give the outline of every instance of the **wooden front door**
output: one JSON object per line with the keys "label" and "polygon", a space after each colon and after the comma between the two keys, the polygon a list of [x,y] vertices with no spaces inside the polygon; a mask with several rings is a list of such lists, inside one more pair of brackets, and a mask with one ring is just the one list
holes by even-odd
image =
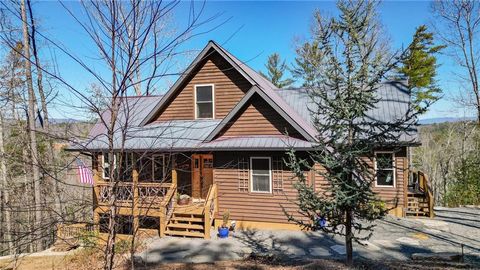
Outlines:
{"label": "wooden front door", "polygon": [[213,154],[192,154],[192,198],[206,198],[210,187],[213,183]]}

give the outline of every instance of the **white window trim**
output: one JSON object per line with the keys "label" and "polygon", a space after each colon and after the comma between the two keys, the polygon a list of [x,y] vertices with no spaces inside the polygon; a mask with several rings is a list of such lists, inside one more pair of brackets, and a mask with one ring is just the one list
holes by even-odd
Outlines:
{"label": "white window trim", "polygon": [[[194,86],[194,107],[195,119],[215,119],[215,89],[214,84],[197,84],[195,85]],[[197,93],[197,87],[201,87],[203,86],[211,86],[212,88],[212,118],[200,118],[198,117],[197,106],[197,97],[196,99]]]}
{"label": "white window trim", "polygon": [[162,169],[163,167],[162,174],[162,179],[158,179],[158,180],[162,181],[166,180],[164,179],[166,175],[165,160],[165,154],[153,154],[151,158],[152,166],[151,170],[152,174],[152,178],[151,181],[153,181],[157,180],[156,178],[155,180],[155,174],[154,176],[155,168],[155,158],[161,156],[162,158]]}
{"label": "white window trim", "polygon": [[[102,178],[105,179],[110,179],[110,177],[106,177],[105,174],[105,169],[104,171],[105,165],[105,156],[110,154],[108,153],[102,153]],[[109,165],[110,175],[116,168],[116,153],[114,153],[113,156],[113,166],[112,165],[112,163],[109,163]],[[113,167],[113,169],[112,171],[112,167]]]}
{"label": "white window trim", "polygon": [[[272,184],[273,186],[272,179],[272,172],[271,168],[272,166],[271,161],[271,157],[265,157],[258,156],[254,157],[250,157],[250,168],[249,172],[250,176],[250,192],[252,193],[271,194],[272,192]],[[255,159],[268,159],[269,163],[269,191],[254,191],[253,188],[253,170],[252,161]]]}
{"label": "white window trim", "polygon": [[[396,165],[395,152],[391,151],[375,151],[374,154],[374,162],[375,182],[375,187],[388,188],[396,188]],[[377,154],[381,154],[383,153],[392,154],[392,158],[393,178],[393,185],[378,185],[377,180]]]}

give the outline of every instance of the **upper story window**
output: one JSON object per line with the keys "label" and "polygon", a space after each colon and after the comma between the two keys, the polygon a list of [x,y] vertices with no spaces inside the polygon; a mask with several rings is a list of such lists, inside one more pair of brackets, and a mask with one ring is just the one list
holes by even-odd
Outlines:
{"label": "upper story window", "polygon": [[207,85],[195,85],[195,118],[200,119],[214,119],[214,84],[209,84]]}
{"label": "upper story window", "polygon": [[251,192],[268,193],[272,193],[271,165],[271,157],[250,157],[251,179]]}
{"label": "upper story window", "polygon": [[375,152],[375,168],[376,186],[385,187],[395,187],[395,158],[394,153],[390,152]]}

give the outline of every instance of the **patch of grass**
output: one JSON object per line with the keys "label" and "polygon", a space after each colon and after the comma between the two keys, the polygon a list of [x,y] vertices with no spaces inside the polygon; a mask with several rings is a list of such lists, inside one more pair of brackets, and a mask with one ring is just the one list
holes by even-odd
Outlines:
{"label": "patch of grass", "polygon": [[9,269],[26,270],[30,270],[34,269],[38,270],[65,269],[64,267],[69,260],[69,255],[64,256],[40,256],[36,257],[30,256],[25,256],[20,258],[14,259],[0,259],[0,269]]}

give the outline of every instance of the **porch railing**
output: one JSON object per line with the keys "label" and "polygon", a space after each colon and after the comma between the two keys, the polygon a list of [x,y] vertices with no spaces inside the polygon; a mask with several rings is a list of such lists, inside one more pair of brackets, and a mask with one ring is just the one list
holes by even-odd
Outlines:
{"label": "porch railing", "polygon": [[427,201],[429,210],[429,217],[432,218],[434,217],[434,199],[431,187],[429,181],[428,177],[424,172],[417,170],[413,170],[411,173],[411,178],[413,181],[413,187],[414,191],[419,191],[424,194],[425,197]]}
{"label": "porch railing", "polygon": [[170,220],[173,214],[175,205],[176,195],[177,192],[176,183],[172,183],[167,193],[164,197],[161,203],[160,210],[161,210],[160,227],[160,236],[163,237],[165,233],[166,227]]}
{"label": "porch railing", "polygon": [[218,195],[217,186],[216,184],[212,184],[210,187],[204,206],[203,215],[204,213],[204,221],[205,239],[210,239],[210,236],[211,226],[218,208],[217,207],[217,199]]}
{"label": "porch railing", "polygon": [[427,199],[429,207],[429,214],[430,218],[434,218],[434,213],[433,209],[434,205],[434,199],[433,195],[427,175],[425,174],[421,171],[417,171],[418,175],[419,185],[420,189],[423,190],[424,193]]}
{"label": "porch railing", "polygon": [[[140,182],[135,185],[133,182],[119,182],[116,186],[116,193],[115,191],[117,205],[130,207],[135,197],[138,201],[138,205],[140,208],[149,207],[158,208],[173,185],[170,183],[144,183]],[[95,191],[99,205],[108,205],[113,189],[112,183],[108,182],[97,182],[95,186]],[[136,186],[137,192],[135,192],[135,186]],[[138,194],[136,198],[135,193]]]}

